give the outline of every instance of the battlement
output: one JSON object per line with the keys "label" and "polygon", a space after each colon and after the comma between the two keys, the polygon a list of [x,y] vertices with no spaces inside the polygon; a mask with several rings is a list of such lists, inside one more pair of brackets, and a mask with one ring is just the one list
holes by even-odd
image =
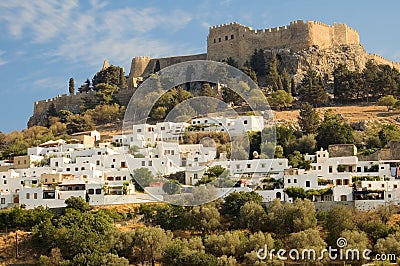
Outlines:
{"label": "battlement", "polygon": [[388,65],[400,71],[400,63],[398,62],[394,62],[383,57],[377,54],[368,54],[368,59],[373,61],[377,64],[383,64]]}
{"label": "battlement", "polygon": [[245,28],[249,30],[252,30],[252,28],[248,26],[235,22],[232,22],[228,24],[222,24],[214,26],[210,26],[210,30],[213,29],[225,28],[229,28],[233,26],[237,26]]}

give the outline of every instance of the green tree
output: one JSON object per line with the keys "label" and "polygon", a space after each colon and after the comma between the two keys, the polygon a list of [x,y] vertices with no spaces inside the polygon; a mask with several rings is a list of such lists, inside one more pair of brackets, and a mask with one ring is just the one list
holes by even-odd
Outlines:
{"label": "green tree", "polygon": [[205,237],[204,241],[204,245],[206,249],[206,253],[209,253],[215,256],[219,257],[223,255],[229,256],[233,256],[237,258],[241,257],[244,253],[244,249],[242,239],[244,238],[242,234],[236,231],[228,231],[223,234],[217,235],[209,235]]}
{"label": "green tree", "polygon": [[381,106],[385,106],[389,112],[392,108],[398,101],[393,95],[387,95],[382,97],[377,101],[377,105]]}
{"label": "green tree", "polygon": [[324,83],[323,85],[322,79],[317,73],[316,71],[311,68],[309,68],[305,74],[301,83],[299,94],[299,97],[302,102],[306,102],[314,106],[320,106],[324,105],[328,101],[328,97],[327,93],[324,88]]}
{"label": "green tree", "polygon": [[222,93],[222,97],[225,103],[230,104],[228,103],[232,103],[235,106],[240,106],[243,102],[243,98],[242,100],[241,96],[231,89],[224,87],[223,86]]}
{"label": "green tree", "polygon": [[201,231],[203,235],[207,233],[210,233],[214,231],[219,228],[220,224],[220,215],[218,210],[215,206],[211,204],[199,206],[195,206],[186,214],[186,219],[190,227],[195,230]]}
{"label": "green tree", "polygon": [[96,99],[96,104],[111,104],[118,103],[118,101],[115,97],[119,89],[116,85],[112,85],[104,83],[99,83],[94,86]]}
{"label": "green tree", "polygon": [[296,150],[303,154],[311,154],[315,152],[317,144],[315,137],[313,134],[307,134],[309,135],[304,135],[297,140]]}
{"label": "green tree", "polygon": [[91,208],[89,205],[83,198],[79,197],[71,197],[65,200],[66,208],[69,208],[80,211],[81,212],[85,212],[91,209]]}
{"label": "green tree", "polygon": [[90,117],[77,114],[72,114],[67,117],[66,120],[67,133],[70,134],[86,131],[92,130],[94,129],[94,125]]}
{"label": "green tree", "polygon": [[280,82],[279,83],[280,77],[278,69],[278,61],[276,55],[277,54],[274,54],[271,59],[268,65],[268,70],[266,74],[267,78],[267,82],[266,80],[267,85],[273,89],[275,91],[279,90],[283,90],[283,86],[282,81]]}
{"label": "green tree", "polygon": [[258,76],[264,75],[264,74],[266,71],[265,66],[266,64],[264,55],[264,51],[262,49],[256,50],[258,49],[255,49],[251,57],[250,62],[250,66],[255,72]]}
{"label": "green tree", "polygon": [[343,231],[347,230],[351,230],[355,229],[355,225],[353,219],[353,213],[351,209],[345,206],[339,205],[335,205],[328,211],[325,227],[329,232],[327,239],[328,244],[332,245],[336,245],[336,240],[340,237]]}
{"label": "green tree", "polygon": [[127,88],[127,81],[125,75],[124,70],[123,68],[119,68],[119,82],[118,84],[119,88]]}
{"label": "green tree", "polygon": [[211,87],[209,83],[204,83],[202,86],[201,93],[200,91],[200,96],[212,97],[214,98],[216,97],[216,93]]}
{"label": "green tree", "polygon": [[320,125],[317,132],[316,139],[319,147],[327,149],[329,144],[350,144],[354,143],[354,139],[353,132],[352,128],[344,121],[344,119],[335,114],[331,109],[325,112],[324,119]]}
{"label": "green tree", "polygon": [[391,234],[385,238],[378,239],[376,244],[375,247],[376,252],[388,254],[400,254],[400,232],[396,232],[396,233]]}
{"label": "green tree", "polygon": [[238,65],[238,63],[234,58],[230,57],[229,57],[225,60],[225,64],[226,63],[231,66],[236,68],[240,67]]}
{"label": "green tree", "polygon": [[326,244],[321,236],[319,231],[315,229],[308,229],[306,230],[294,233],[291,233],[287,241],[287,247],[290,249],[297,249],[302,255],[303,250],[306,249],[311,250],[315,250],[315,254],[311,253],[304,259],[314,261],[320,256],[321,252],[326,246]]}
{"label": "green tree", "polygon": [[124,114],[125,108],[120,107],[119,105],[115,103],[116,104],[111,104],[97,105],[94,109],[88,110],[84,114],[90,116],[97,125],[109,123],[117,121],[122,120]]}
{"label": "green tree", "polygon": [[70,95],[73,95],[75,91],[74,80],[72,77],[69,79],[69,91]]}
{"label": "green tree", "polygon": [[[114,86],[118,86],[117,87],[121,85],[121,79],[123,80],[125,77],[120,77],[122,73],[122,76],[124,76],[123,73],[123,69],[119,66],[110,65],[109,67],[96,73],[93,78],[92,81],[92,85],[96,91],[96,85],[104,83],[110,85]],[[121,68],[122,70],[122,72],[121,73]],[[125,82],[126,84],[126,79]]]}
{"label": "green tree", "polygon": [[284,90],[291,95],[294,95],[292,94],[291,83],[292,81],[290,76],[286,69],[287,68],[284,68],[281,74],[282,84],[283,90]]}
{"label": "green tree", "polygon": [[168,231],[164,231],[162,228],[156,227],[140,227],[136,229],[134,235],[134,239],[133,254],[138,258],[142,265],[146,262],[151,262],[151,266],[156,264],[154,263],[162,258],[162,254],[164,249],[172,239],[172,233]]}
{"label": "green tree", "polygon": [[386,145],[392,140],[399,140],[400,138],[400,130],[398,126],[394,124],[389,124],[387,125],[382,125],[380,131],[378,132],[378,136],[382,145]]}
{"label": "green tree", "polygon": [[247,202],[240,208],[239,219],[239,226],[242,228],[251,230],[252,232],[256,232],[261,230],[264,228],[264,224],[267,219],[267,216],[263,208],[260,204],[253,202]]}
{"label": "green tree", "polygon": [[235,192],[231,193],[226,197],[221,209],[221,213],[224,214],[230,215],[231,217],[235,217],[239,216],[240,212],[240,208],[247,202],[254,202],[257,204],[261,205],[262,201],[262,196],[255,192],[254,191],[250,192],[246,192],[240,191],[242,192]]}
{"label": "green tree", "polygon": [[180,191],[180,183],[175,180],[172,180],[165,182],[162,187],[163,191],[168,194],[170,195],[179,193]]}
{"label": "green tree", "polygon": [[287,93],[286,91],[279,89],[273,92],[272,92],[269,98],[269,102],[271,106],[279,110],[281,110],[290,107],[292,103],[294,100],[290,93]]}
{"label": "green tree", "polygon": [[257,79],[257,75],[255,71],[251,68],[247,66],[244,66],[241,70],[253,80],[256,84],[258,83]]}
{"label": "green tree", "polygon": [[91,83],[90,79],[87,78],[84,84],[83,84],[78,88],[78,92],[81,93],[87,92],[91,90]]}
{"label": "green tree", "polygon": [[161,70],[160,62],[157,58],[157,61],[156,61],[153,73],[156,73]]}
{"label": "green tree", "polygon": [[154,182],[154,177],[151,171],[148,169],[144,167],[136,169],[133,170],[133,181],[135,184],[135,189],[139,191],[143,191],[144,187],[146,187],[150,185],[150,183]]}
{"label": "green tree", "polygon": [[300,110],[298,121],[300,128],[303,134],[314,134],[316,133],[320,123],[320,118],[318,114],[314,108],[308,103],[304,103],[306,104],[303,104]]}
{"label": "green tree", "polygon": [[316,218],[316,212],[314,204],[308,199],[303,200],[299,199],[295,199],[294,203],[287,203],[282,205],[279,200],[275,200],[271,206],[267,209],[270,230],[278,233],[283,235],[290,233],[303,231],[315,227],[317,223]]}

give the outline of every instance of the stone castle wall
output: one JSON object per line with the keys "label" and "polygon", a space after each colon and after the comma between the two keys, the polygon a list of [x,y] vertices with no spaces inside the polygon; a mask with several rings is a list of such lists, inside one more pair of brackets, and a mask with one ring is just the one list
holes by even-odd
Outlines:
{"label": "stone castle wall", "polygon": [[154,72],[156,65],[157,61],[159,61],[161,69],[175,64],[187,61],[198,60],[207,60],[207,54],[196,54],[194,55],[180,56],[160,58],[155,58],[151,59],[151,58],[147,56],[143,56],[135,57],[132,60],[129,76],[129,79],[133,78],[144,77],[148,76]]}
{"label": "stone castle wall", "polygon": [[[79,93],[72,95],[63,94],[53,98],[45,100],[37,101],[34,104],[34,109],[33,114],[28,123],[28,127],[30,125],[40,124],[41,121],[46,118],[47,113],[52,104],[54,104],[55,110],[58,112],[62,110],[67,110],[76,113],[80,112],[83,104],[83,99],[88,99],[95,100],[95,91],[89,91],[91,92]],[[116,93],[116,98],[120,104],[126,106],[129,102],[134,92],[134,89],[121,89]]]}
{"label": "stone castle wall", "polygon": [[314,45],[322,49],[330,48],[335,45],[348,44],[359,44],[359,37],[358,32],[344,24],[334,24],[333,26],[314,21],[305,21],[299,20],[290,23],[290,25],[280,27],[254,30],[250,27],[233,22],[233,23],[210,27],[207,43],[207,49],[208,59],[219,61],[231,57],[238,61],[240,66],[250,59],[255,49],[287,49],[296,52],[307,49]]}

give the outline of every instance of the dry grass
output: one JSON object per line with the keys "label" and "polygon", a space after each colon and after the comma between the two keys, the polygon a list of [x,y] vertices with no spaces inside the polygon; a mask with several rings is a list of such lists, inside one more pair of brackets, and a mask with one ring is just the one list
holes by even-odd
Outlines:
{"label": "dry grass", "polygon": [[[387,112],[386,107],[373,105],[352,105],[350,106],[346,106],[326,107],[318,108],[317,110],[321,117],[322,117],[325,111],[331,108],[336,113],[342,115],[344,119],[350,123],[364,120],[369,121],[378,121],[388,123],[392,123],[399,124],[395,119],[400,116],[400,112],[399,110]],[[296,124],[299,114],[299,110],[288,111],[274,112],[275,121],[280,122],[286,122],[292,124]]]}
{"label": "dry grass", "polygon": [[10,232],[6,234],[0,234],[0,265],[8,265],[16,263],[27,265],[34,265],[37,258],[35,253],[33,249],[30,245],[31,234],[32,233],[18,230],[17,232],[18,236],[18,261],[15,257],[16,251],[16,241],[15,232]]}

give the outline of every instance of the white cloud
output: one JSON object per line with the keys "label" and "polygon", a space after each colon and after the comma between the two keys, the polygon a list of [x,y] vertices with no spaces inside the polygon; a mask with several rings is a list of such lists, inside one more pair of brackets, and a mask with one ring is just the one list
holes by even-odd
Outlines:
{"label": "white cloud", "polygon": [[0,51],[0,66],[4,65],[8,63],[9,62],[2,57],[5,53],[5,51],[1,50]]}
{"label": "white cloud", "polygon": [[183,49],[183,46],[161,40],[154,36],[154,31],[161,30],[175,32],[186,26],[192,20],[189,14],[179,10],[165,13],[155,8],[145,8],[141,9],[130,7],[113,9],[104,1],[91,0],[89,6],[85,9],[80,6],[77,0],[69,1],[36,0],[11,3],[7,1],[0,2],[0,22],[4,21],[10,34],[14,37],[27,39],[31,42],[46,44],[51,48],[44,54],[54,60],[70,60],[76,62],[84,62],[90,65],[98,65],[104,58],[108,58],[112,63],[126,62],[136,55],[142,55],[163,56],[173,54]]}

